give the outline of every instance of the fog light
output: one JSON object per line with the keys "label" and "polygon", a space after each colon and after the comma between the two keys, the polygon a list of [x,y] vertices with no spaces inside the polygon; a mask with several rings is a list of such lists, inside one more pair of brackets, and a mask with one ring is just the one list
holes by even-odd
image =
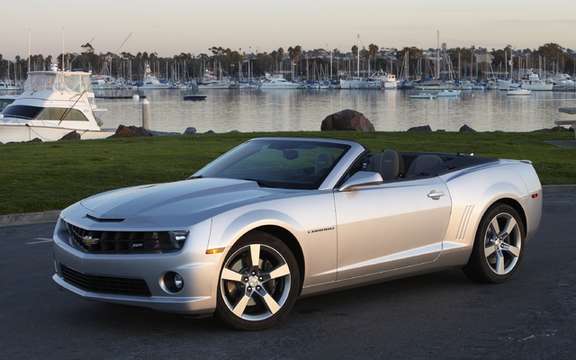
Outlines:
{"label": "fog light", "polygon": [[167,290],[174,293],[181,291],[184,286],[184,282],[183,277],[179,274],[175,272],[167,272],[164,276],[164,284]]}

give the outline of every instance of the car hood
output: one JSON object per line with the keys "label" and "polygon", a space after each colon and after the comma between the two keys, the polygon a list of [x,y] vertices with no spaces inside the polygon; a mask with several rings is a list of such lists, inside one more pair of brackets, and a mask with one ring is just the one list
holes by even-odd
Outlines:
{"label": "car hood", "polygon": [[78,203],[86,210],[82,217],[87,216],[95,221],[106,222],[110,225],[116,223],[125,225],[142,226],[158,225],[165,226],[180,226],[191,225],[227,210],[240,206],[256,202],[285,196],[290,193],[294,193],[294,190],[260,188],[256,182],[232,179],[227,179],[205,178],[207,179],[194,179],[176,182],[133,187],[110,191],[87,198]]}

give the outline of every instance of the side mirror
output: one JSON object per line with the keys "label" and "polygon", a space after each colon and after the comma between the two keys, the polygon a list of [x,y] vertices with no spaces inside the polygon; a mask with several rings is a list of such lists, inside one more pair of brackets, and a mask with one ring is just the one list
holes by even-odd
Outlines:
{"label": "side mirror", "polygon": [[350,191],[357,187],[361,186],[365,186],[378,184],[383,182],[383,179],[380,173],[376,172],[366,171],[359,171],[353,175],[340,187],[339,191],[343,192],[346,191]]}

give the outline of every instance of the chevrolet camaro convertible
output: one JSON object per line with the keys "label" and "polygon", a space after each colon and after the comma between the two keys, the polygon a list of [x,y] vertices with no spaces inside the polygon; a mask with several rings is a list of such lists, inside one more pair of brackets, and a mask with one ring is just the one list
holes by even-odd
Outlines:
{"label": "chevrolet camaro convertible", "polygon": [[215,160],[185,180],[170,183],[139,186],[106,192],[78,202],[62,212],[54,233],[54,281],[64,288],[86,299],[147,307],[160,310],[194,314],[215,313],[232,327],[253,330],[267,328],[286,318],[298,297],[371,282],[459,266],[474,281],[498,284],[509,279],[519,268],[526,244],[539,226],[542,206],[542,190],[537,174],[529,161],[500,160],[460,154],[408,153],[389,150],[371,152],[354,141],[295,138],[257,138],[240,145]]}

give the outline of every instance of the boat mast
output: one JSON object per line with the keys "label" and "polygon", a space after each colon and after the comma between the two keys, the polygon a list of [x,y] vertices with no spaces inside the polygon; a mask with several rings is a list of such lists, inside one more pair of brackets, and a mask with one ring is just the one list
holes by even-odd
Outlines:
{"label": "boat mast", "polygon": [[330,53],[330,73],[329,77],[330,81],[332,79],[333,69],[333,50],[331,50]]}
{"label": "boat mast", "polygon": [[29,30],[28,35],[28,68],[27,72],[30,72],[31,70],[31,30]]}
{"label": "boat mast", "polygon": [[356,45],[357,51],[357,77],[360,78],[360,50],[359,48],[360,36],[358,33],[357,37],[357,41]]}
{"label": "boat mast", "polygon": [[438,29],[437,32],[437,42],[436,61],[436,79],[439,80],[441,72],[440,71],[440,33]]}

